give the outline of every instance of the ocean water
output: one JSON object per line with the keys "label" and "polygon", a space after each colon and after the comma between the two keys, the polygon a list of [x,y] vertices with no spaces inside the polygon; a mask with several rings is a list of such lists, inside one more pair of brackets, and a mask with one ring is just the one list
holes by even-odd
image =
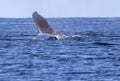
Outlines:
{"label": "ocean water", "polygon": [[33,40],[32,38],[37,36],[37,31],[33,22],[31,18],[0,18],[0,81],[120,81],[120,18],[51,18],[47,19],[48,23],[52,26],[52,28],[59,32],[61,32],[67,35],[72,36],[68,39],[52,41],[48,40]]}

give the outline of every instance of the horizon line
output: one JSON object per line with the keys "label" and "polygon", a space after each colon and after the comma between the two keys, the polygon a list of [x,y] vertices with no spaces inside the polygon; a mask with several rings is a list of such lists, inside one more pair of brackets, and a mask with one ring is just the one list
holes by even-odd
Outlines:
{"label": "horizon line", "polygon": [[[46,18],[120,18],[120,16],[114,16],[116,17],[112,16],[114,17],[110,16],[106,17],[107,16],[98,16],[88,17],[84,17],[80,16],[82,17],[43,17]],[[0,19],[12,19],[23,18],[21,19],[26,18],[33,18],[31,17],[0,17]]]}

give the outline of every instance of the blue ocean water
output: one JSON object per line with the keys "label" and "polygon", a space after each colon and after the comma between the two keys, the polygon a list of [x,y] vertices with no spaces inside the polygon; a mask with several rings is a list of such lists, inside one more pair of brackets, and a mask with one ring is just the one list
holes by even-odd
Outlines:
{"label": "blue ocean water", "polygon": [[37,31],[33,22],[31,18],[0,18],[0,81],[120,81],[120,18],[51,18],[47,19],[48,23],[52,26],[52,28],[58,31],[70,36],[74,36],[76,35],[78,37],[72,37],[68,39],[52,41],[48,40],[33,40],[32,38],[37,36]]}

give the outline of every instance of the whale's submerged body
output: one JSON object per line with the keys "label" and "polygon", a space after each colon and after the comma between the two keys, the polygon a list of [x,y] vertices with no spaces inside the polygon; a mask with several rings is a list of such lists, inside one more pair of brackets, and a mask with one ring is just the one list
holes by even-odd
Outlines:
{"label": "whale's submerged body", "polygon": [[65,35],[55,31],[56,30],[53,30],[44,18],[36,12],[33,12],[32,16],[33,18],[33,20],[38,30],[39,36],[42,40],[44,38],[50,40],[64,39],[68,37],[68,36]]}

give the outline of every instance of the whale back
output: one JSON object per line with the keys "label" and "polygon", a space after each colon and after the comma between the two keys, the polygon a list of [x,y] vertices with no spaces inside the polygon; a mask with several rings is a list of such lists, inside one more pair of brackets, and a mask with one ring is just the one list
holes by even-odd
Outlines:
{"label": "whale back", "polygon": [[33,12],[32,16],[33,18],[33,20],[37,28],[39,33],[41,34],[45,33],[52,34],[54,35],[55,31],[54,31],[43,17],[36,12]]}

